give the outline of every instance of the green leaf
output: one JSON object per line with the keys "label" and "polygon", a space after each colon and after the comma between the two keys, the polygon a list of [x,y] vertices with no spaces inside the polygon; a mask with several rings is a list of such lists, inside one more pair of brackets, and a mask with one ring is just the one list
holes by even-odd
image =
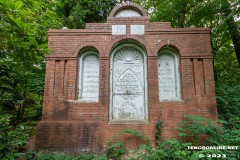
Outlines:
{"label": "green leaf", "polygon": [[45,44],[41,44],[37,47],[40,49],[47,49],[48,45],[46,42]]}
{"label": "green leaf", "polygon": [[33,45],[35,45],[33,46],[37,48],[38,46],[38,42],[34,39],[36,38],[28,38],[30,43]]}
{"label": "green leaf", "polygon": [[22,1],[16,1],[15,3],[15,7],[16,9],[20,9],[22,7],[23,3]]}
{"label": "green leaf", "polygon": [[227,121],[219,119],[218,122],[220,124],[229,124]]}
{"label": "green leaf", "polygon": [[15,19],[13,16],[14,15],[10,15],[8,16],[10,24],[15,26],[21,29],[23,28],[22,22],[20,17],[19,17]]}
{"label": "green leaf", "polygon": [[24,156],[26,154],[24,153],[14,153],[14,156],[19,157]]}
{"label": "green leaf", "polygon": [[188,135],[185,133],[178,133],[178,136],[181,137],[186,137]]}

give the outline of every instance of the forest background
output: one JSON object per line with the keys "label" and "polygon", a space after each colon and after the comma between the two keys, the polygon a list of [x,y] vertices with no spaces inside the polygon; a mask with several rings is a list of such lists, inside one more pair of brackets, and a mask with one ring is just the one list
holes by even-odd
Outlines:
{"label": "forest background", "polygon": [[[22,155],[20,149],[35,132],[34,128],[41,115],[45,70],[45,63],[44,58],[49,52],[47,41],[47,31],[51,28],[61,29],[62,27],[75,28],[85,28],[85,23],[92,22],[105,22],[107,16],[115,5],[123,2],[120,0],[0,0],[0,158],[11,159]],[[237,0],[131,0],[141,5],[147,10],[152,21],[171,22],[173,28],[198,27],[206,27],[212,29],[211,40],[212,52],[214,56],[214,74],[216,89],[218,114],[219,119],[222,124],[224,138],[217,140],[215,145],[240,145],[240,40],[240,2]],[[209,133],[203,128],[200,132]],[[240,158],[238,153],[234,158]],[[177,150],[181,150],[181,143]],[[180,134],[180,136],[185,136],[185,134]]]}

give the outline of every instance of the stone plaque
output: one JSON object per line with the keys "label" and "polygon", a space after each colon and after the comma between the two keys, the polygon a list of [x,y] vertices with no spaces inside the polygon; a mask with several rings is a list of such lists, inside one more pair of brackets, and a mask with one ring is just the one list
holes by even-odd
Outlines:
{"label": "stone plaque", "polygon": [[144,101],[145,101],[144,82],[144,71],[143,58],[141,54],[137,49],[131,48],[123,48],[117,52],[114,58],[113,73],[113,79],[112,83],[113,83],[112,103],[113,107],[112,108],[113,120],[115,119],[122,120],[120,119],[127,120],[144,120],[145,116]]}
{"label": "stone plaque", "polygon": [[92,101],[96,102],[98,101],[99,93],[99,63],[98,56],[94,54],[89,54],[84,57],[82,61],[83,65],[82,72],[82,85],[81,83],[82,88],[81,93],[81,98],[80,96],[81,101]]}
{"label": "stone plaque", "polygon": [[174,101],[178,100],[177,85],[178,77],[176,71],[176,66],[173,55],[168,54],[161,54],[158,58],[158,75],[159,97],[160,101]]}
{"label": "stone plaque", "polygon": [[145,31],[145,25],[131,25],[130,27],[131,31],[131,35],[144,35]]}
{"label": "stone plaque", "polygon": [[121,11],[116,14],[115,17],[140,17],[141,16],[140,13],[139,13],[136,11],[129,9],[125,9]]}
{"label": "stone plaque", "polygon": [[112,25],[112,35],[125,35],[126,33],[126,25]]}

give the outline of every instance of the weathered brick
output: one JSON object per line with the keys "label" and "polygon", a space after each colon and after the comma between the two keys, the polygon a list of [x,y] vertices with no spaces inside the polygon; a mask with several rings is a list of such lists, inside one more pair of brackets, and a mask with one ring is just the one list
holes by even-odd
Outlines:
{"label": "weathered brick", "polygon": [[[117,6],[110,15],[106,23],[88,24],[86,29],[62,30],[50,30],[48,34],[49,36],[49,47],[52,51],[50,55],[45,58],[47,64],[42,115],[42,119],[37,126],[36,149],[50,149],[80,152],[83,151],[100,151],[106,147],[106,143],[108,139],[119,131],[125,129],[134,129],[142,132],[149,137],[153,144],[155,140],[154,132],[155,128],[155,124],[160,114],[163,121],[163,138],[169,138],[177,135],[177,124],[186,114],[202,116],[217,120],[217,114],[213,72],[212,58],[210,40],[210,30],[205,28],[170,28],[170,22],[150,22],[144,10],[140,7],[130,2]],[[148,93],[148,124],[109,124],[109,120],[110,68],[110,58],[112,50],[121,42],[133,42],[140,45],[145,50],[147,57]],[[159,50],[164,47],[172,47],[178,52],[179,58],[180,77],[181,87],[181,102],[159,102],[158,79],[158,69],[157,62]],[[87,48],[94,48],[98,51],[99,57],[99,102],[95,103],[82,103],[77,101],[77,84],[79,70],[78,63],[78,56]],[[115,18],[114,13],[122,9],[121,7],[133,8],[142,13],[142,17],[124,18]],[[111,34],[111,25],[127,24],[127,34],[118,36]],[[130,35],[130,26],[136,24],[145,24],[145,35]],[[142,142],[129,135],[121,136],[119,140],[125,141],[129,147],[135,147]]]}

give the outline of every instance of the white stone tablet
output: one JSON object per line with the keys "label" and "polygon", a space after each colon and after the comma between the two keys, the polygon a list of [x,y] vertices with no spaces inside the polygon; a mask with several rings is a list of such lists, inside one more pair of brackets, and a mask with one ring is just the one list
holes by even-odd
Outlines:
{"label": "white stone tablet", "polygon": [[131,35],[144,35],[145,31],[145,25],[131,25],[130,27]]}
{"label": "white stone tablet", "polygon": [[116,54],[113,61],[112,80],[112,114],[112,120],[144,120],[146,116],[145,101],[145,84],[144,63],[142,54],[136,49],[131,47],[127,47],[119,50]]}
{"label": "white stone tablet", "polygon": [[93,53],[88,53],[90,54],[82,55],[80,62],[80,67],[79,91],[79,95],[78,97],[80,101],[89,102],[98,102],[99,92],[99,60],[97,55]]}
{"label": "white stone tablet", "polygon": [[176,101],[180,100],[180,96],[179,91],[180,88],[179,84],[178,61],[176,55],[168,53],[162,53],[164,54],[160,54],[158,58],[158,79],[159,93],[159,97],[160,101]]}
{"label": "white stone tablet", "polygon": [[126,25],[112,25],[112,35],[126,35]]}

